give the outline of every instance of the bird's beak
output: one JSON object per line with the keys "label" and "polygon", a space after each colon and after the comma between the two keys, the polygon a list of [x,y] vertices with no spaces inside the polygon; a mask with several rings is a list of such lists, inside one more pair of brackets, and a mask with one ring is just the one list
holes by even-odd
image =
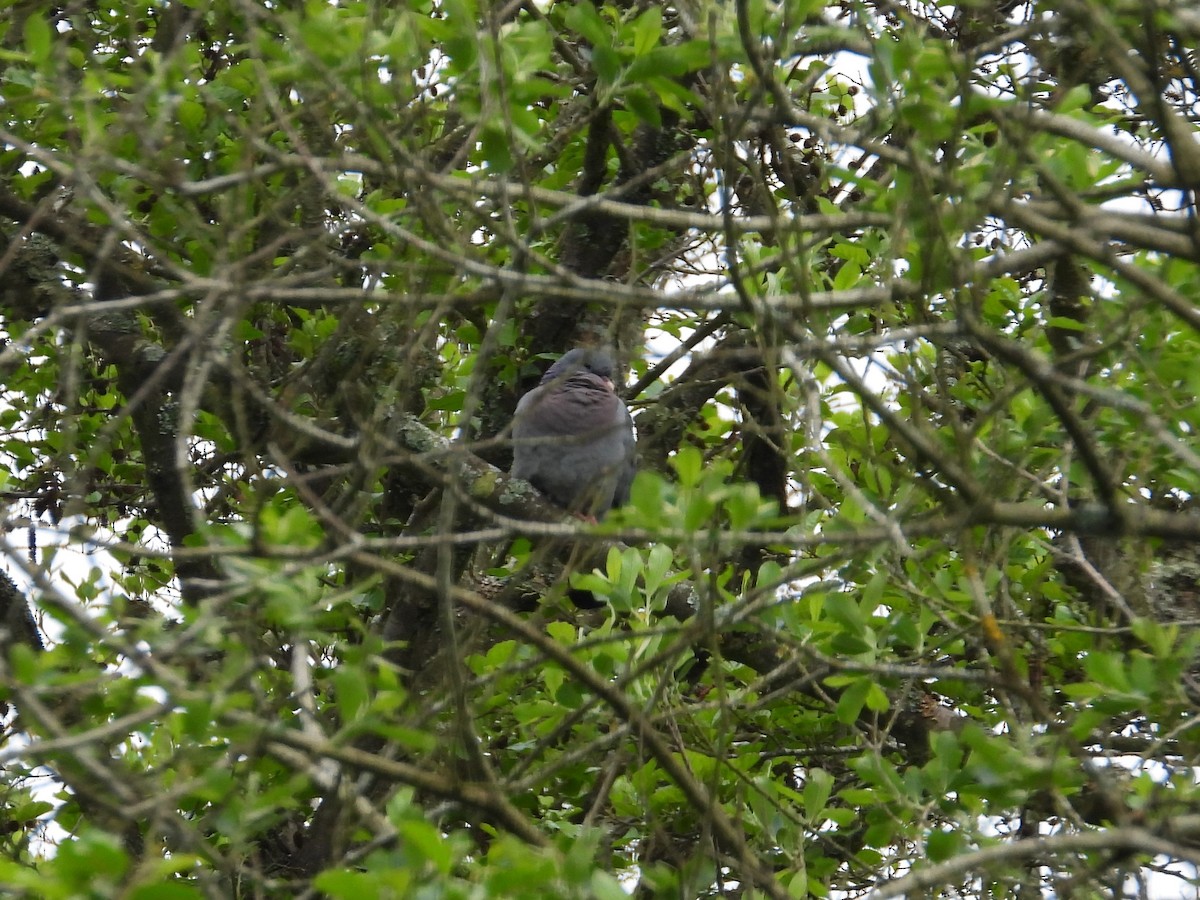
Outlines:
{"label": "bird's beak", "polygon": [[613,381],[609,378],[605,377],[602,379],[607,390],[615,393],[615,387]]}

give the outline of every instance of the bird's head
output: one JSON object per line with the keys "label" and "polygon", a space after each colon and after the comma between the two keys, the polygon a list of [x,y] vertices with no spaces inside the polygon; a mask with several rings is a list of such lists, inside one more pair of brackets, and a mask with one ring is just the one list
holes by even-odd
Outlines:
{"label": "bird's head", "polygon": [[614,366],[611,354],[602,348],[579,347],[568,351],[546,371],[541,380],[541,384],[564,380],[580,372],[587,372],[602,379],[609,390],[614,390],[613,378]]}

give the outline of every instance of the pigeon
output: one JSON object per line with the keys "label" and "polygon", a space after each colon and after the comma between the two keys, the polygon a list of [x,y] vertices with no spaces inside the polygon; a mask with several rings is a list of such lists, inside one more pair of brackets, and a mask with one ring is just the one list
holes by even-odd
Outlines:
{"label": "pigeon", "polygon": [[635,432],[629,410],[614,390],[612,358],[606,351],[590,348],[576,348],[566,353],[546,371],[538,385],[519,400],[512,425],[514,456],[511,474],[528,481],[558,505],[579,514],[600,517],[610,509],[627,503],[635,468]]}

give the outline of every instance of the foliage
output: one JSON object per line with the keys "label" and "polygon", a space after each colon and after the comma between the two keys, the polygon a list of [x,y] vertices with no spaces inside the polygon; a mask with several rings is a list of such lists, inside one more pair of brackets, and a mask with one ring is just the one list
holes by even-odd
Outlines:
{"label": "foliage", "polygon": [[[907,2],[574,2],[170,0],[136,5],[12,3],[0,16],[1,487],[8,529],[3,600],[3,893],[16,897],[691,897],[1149,895],[1195,877],[1200,633],[1197,419],[1200,285],[1195,229],[1199,16],[1183,0]],[[514,403],[557,355],[576,343],[612,343],[630,368],[642,466],[629,505],[596,524],[565,515],[505,474]]]}

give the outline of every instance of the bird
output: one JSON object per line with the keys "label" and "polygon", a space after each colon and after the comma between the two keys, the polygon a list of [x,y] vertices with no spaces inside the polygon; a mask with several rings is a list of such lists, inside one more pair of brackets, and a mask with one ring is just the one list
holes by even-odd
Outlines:
{"label": "bird", "polygon": [[614,369],[611,354],[599,348],[581,347],[568,351],[545,372],[538,385],[522,396],[517,405],[512,425],[513,453],[512,475],[528,481],[555,504],[578,514],[600,518],[610,509],[627,503],[636,465],[636,437],[632,418],[624,401],[616,394],[612,378]]}

